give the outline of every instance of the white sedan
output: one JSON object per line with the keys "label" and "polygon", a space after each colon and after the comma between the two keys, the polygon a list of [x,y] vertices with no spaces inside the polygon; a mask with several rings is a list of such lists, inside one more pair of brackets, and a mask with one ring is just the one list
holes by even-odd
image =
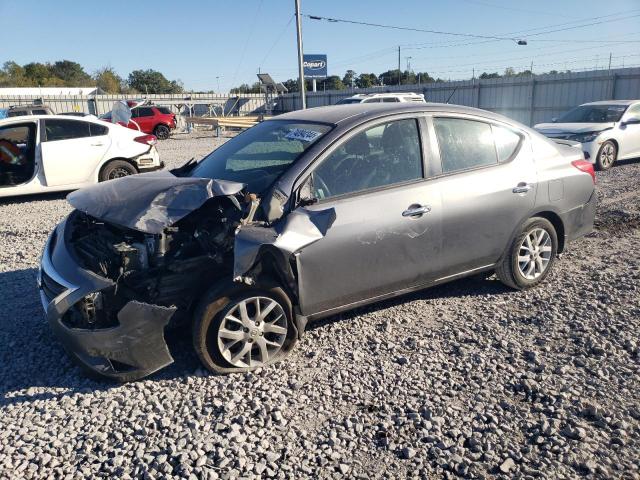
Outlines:
{"label": "white sedan", "polygon": [[581,105],[571,110],[551,123],[538,124],[533,127],[548,138],[568,140],[579,142],[587,160],[595,164],[598,169],[607,170],[618,160],[640,157],[640,100],[612,100],[594,102]]}
{"label": "white sedan", "polygon": [[157,140],[155,136],[143,134],[121,126],[107,123],[93,117],[72,118],[58,115],[38,115],[17,117],[0,120],[0,197],[77,189],[95,183],[128,175],[160,169],[164,166],[155,147]]}

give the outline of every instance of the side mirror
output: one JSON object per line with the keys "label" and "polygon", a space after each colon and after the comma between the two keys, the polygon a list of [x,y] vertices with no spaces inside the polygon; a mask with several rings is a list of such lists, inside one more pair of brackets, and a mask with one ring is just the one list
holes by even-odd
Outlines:
{"label": "side mirror", "polygon": [[300,188],[298,194],[298,205],[303,207],[317,203],[318,199],[314,197],[313,179],[313,175],[310,175],[305,181]]}
{"label": "side mirror", "polygon": [[557,117],[553,117],[551,120],[552,123],[556,123],[557,121]]}

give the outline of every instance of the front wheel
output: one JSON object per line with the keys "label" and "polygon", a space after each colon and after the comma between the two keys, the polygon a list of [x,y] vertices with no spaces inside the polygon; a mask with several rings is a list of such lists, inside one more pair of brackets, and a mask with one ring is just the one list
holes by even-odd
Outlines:
{"label": "front wheel", "polygon": [[155,127],[154,131],[154,135],[160,140],[165,140],[169,138],[170,136],[170,128],[165,125],[159,125]]}
{"label": "front wheel", "polygon": [[290,351],[296,339],[295,330],[292,325],[291,305],[283,291],[277,287],[271,290],[247,289],[224,297],[205,299],[197,310],[193,330],[193,341],[196,352],[203,364],[210,370],[216,373],[229,373],[253,370],[276,362],[284,357]]}
{"label": "front wheel", "polygon": [[597,169],[602,171],[607,170],[611,168],[615,162],[617,158],[617,148],[614,142],[609,140],[603,143],[600,148],[597,155],[596,164]]}
{"label": "front wheel", "polygon": [[541,283],[551,271],[557,254],[558,243],[556,230],[546,218],[535,217],[526,221],[522,228],[497,266],[496,271],[497,276],[505,285],[518,290],[531,288]]}
{"label": "front wheel", "polygon": [[99,181],[101,182],[114,179],[136,174],[138,173],[137,169],[131,164],[126,161],[122,160],[112,160],[105,165],[100,173],[99,177]]}

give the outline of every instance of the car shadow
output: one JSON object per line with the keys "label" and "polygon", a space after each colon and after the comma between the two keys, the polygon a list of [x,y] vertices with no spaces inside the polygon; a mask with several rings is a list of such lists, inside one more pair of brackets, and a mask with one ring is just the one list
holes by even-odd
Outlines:
{"label": "car shadow", "polygon": [[16,196],[4,197],[0,198],[0,205],[15,204],[19,204],[30,203],[36,201],[49,201],[64,200],[71,191],[72,190],[68,191],[45,193],[22,195]]}
{"label": "car shadow", "polygon": [[[72,362],[49,327],[44,316],[36,283],[37,269],[30,268],[0,273],[0,289],[5,300],[0,317],[0,406],[60,398],[76,394],[108,390],[121,387],[119,383],[105,380],[93,380]],[[380,310],[414,300],[504,293],[510,291],[496,280],[485,280],[479,277],[472,277],[373,304],[356,310],[311,323],[307,329],[315,329],[338,321],[349,320],[365,312]],[[192,347],[190,329],[184,328],[178,330],[168,331],[165,335],[174,363],[147,378],[152,381],[162,381],[188,377],[198,373],[202,367]]]}
{"label": "car shadow", "polygon": [[307,326],[307,331],[316,329],[334,323],[346,320],[350,320],[362,314],[375,312],[416,300],[433,300],[441,298],[455,298],[467,296],[494,295],[509,293],[514,291],[502,283],[494,276],[486,278],[490,275],[489,271],[486,275],[482,274],[472,276],[435,286],[429,287],[410,293],[364,306],[339,314],[311,322]]}
{"label": "car shadow", "polygon": [[637,163],[640,163],[640,157],[636,157],[638,158],[634,158],[622,160],[617,160],[614,165],[614,169],[617,166],[629,165]]}

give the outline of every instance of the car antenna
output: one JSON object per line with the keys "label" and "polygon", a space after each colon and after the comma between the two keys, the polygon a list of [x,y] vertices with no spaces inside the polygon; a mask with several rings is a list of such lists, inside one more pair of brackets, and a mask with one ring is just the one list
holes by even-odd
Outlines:
{"label": "car antenna", "polygon": [[456,86],[453,90],[452,92],[447,99],[448,100],[444,103],[448,104],[452,97],[454,95],[458,88],[458,86]]}

